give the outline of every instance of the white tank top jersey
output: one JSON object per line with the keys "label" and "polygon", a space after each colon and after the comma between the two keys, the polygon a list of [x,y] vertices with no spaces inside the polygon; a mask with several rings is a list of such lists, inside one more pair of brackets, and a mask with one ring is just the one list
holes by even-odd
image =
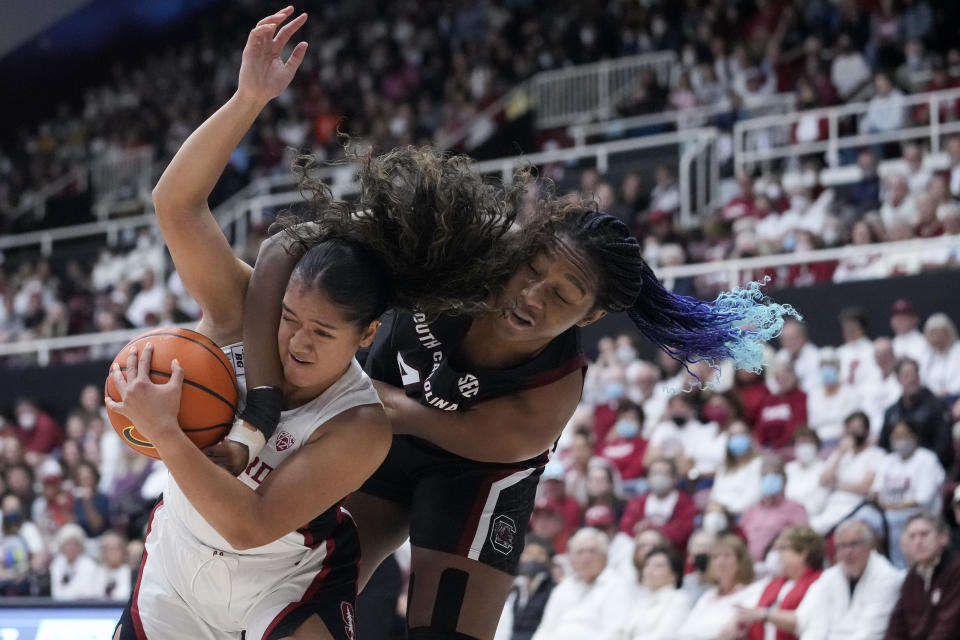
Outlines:
{"label": "white tank top jersey", "polygon": [[[282,412],[279,424],[274,434],[238,479],[255,490],[270,473],[304,444],[317,428],[341,413],[354,407],[371,404],[380,404],[380,400],[369,378],[354,358],[345,373],[319,396],[301,406]],[[235,550],[203,517],[187,499],[172,476],[168,474],[167,485],[163,493],[163,502],[177,521],[205,545],[221,550],[241,554],[302,554],[305,548],[311,545],[302,532],[294,531],[266,545],[241,551]],[[242,342],[222,348],[235,367],[241,394],[245,393]],[[338,505],[331,508],[339,509]]]}

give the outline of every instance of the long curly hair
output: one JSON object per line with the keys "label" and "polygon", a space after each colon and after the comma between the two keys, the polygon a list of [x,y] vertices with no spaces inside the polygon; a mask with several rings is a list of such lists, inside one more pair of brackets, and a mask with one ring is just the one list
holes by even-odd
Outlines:
{"label": "long curly hair", "polygon": [[289,211],[279,216],[271,231],[278,227],[305,250],[331,238],[344,238],[360,244],[379,259],[390,278],[390,307],[419,311],[431,316],[446,313],[476,314],[489,309],[492,298],[528,252],[522,248],[537,246],[533,234],[550,232],[539,228],[526,229],[517,224],[518,200],[533,181],[532,172],[520,171],[509,187],[483,178],[472,170],[472,160],[466,156],[442,154],[430,148],[405,146],[377,156],[371,152],[348,152],[346,161],[356,163],[360,188],[356,201],[337,200],[328,185],[310,174],[316,165],[311,156],[302,156],[294,168],[300,178],[300,189],[307,203],[296,213]]}

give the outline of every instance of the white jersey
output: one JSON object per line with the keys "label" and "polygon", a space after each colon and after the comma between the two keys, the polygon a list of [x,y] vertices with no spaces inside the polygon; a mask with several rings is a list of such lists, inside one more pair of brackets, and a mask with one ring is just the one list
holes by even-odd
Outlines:
{"label": "white jersey", "polygon": [[[345,411],[358,406],[381,403],[369,378],[354,358],[345,373],[319,396],[301,406],[282,412],[279,424],[274,434],[238,479],[252,489],[257,489],[264,479],[286,459],[296,452],[324,423]],[[172,517],[186,528],[202,543],[213,548],[240,554],[301,554],[306,546],[313,546],[323,535],[314,525],[316,521],[305,523],[303,527],[265,545],[241,551],[235,550],[203,517],[188,500],[170,474],[162,498]],[[234,365],[241,389],[245,388],[242,344],[238,343],[222,348]],[[330,511],[339,511],[339,506],[334,506]]]}

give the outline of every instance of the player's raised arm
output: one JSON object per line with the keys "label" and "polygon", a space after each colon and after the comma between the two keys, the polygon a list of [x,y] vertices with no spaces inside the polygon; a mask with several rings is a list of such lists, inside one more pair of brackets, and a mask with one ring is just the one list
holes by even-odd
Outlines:
{"label": "player's raised arm", "polygon": [[207,199],[232,153],[265,105],[288,86],[305,55],[307,45],[304,41],[296,45],[286,62],[282,57],[282,51],[292,36],[306,21],[306,13],[281,26],[293,13],[293,6],[261,20],[250,33],[243,52],[237,91],[224,105],[187,138],[164,172],[152,193],[159,224],[178,271],[187,289],[204,310],[204,322],[217,328],[216,334],[240,329],[241,324],[243,296],[251,270],[237,258],[209,210]]}

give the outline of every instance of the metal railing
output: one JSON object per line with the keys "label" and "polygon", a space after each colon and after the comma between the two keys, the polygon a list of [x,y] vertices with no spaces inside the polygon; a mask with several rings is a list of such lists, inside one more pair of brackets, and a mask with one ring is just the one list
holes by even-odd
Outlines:
{"label": "metal railing", "polygon": [[620,118],[587,124],[575,124],[568,127],[567,132],[577,146],[585,144],[589,138],[600,136],[613,137],[627,135],[632,130],[662,126],[673,126],[677,128],[691,128],[691,122],[696,126],[711,124],[710,120],[718,116],[736,114],[739,120],[775,114],[783,114],[791,112],[795,105],[795,95],[791,93],[781,93],[770,96],[769,100],[752,107],[733,108],[727,104],[708,105],[686,110],[672,110],[651,114]]}
{"label": "metal railing", "polygon": [[620,58],[539,73],[531,79],[531,92],[536,112],[536,126],[541,129],[567,126],[579,122],[610,118],[614,115],[618,100],[635,87],[639,72],[646,70],[653,70],[662,84],[666,82],[677,59],[673,51],[664,51]]}
{"label": "metal railing", "polygon": [[[922,126],[909,126],[888,132],[840,136],[841,119],[865,115],[871,102],[866,101],[838,106],[771,116],[766,116],[738,122],[734,127],[734,164],[738,174],[758,164],[810,154],[824,153],[829,166],[839,166],[841,150],[883,143],[923,139],[928,140],[931,154],[940,151],[942,138],[946,135],[960,132],[960,121],[940,122],[941,108],[960,99],[960,88],[903,96],[904,118],[909,123],[910,111],[918,105],[928,105],[930,123]],[[827,139],[801,143],[790,143],[792,127],[805,118],[827,120]]]}
{"label": "metal railing", "polygon": [[[797,253],[771,255],[660,268],[655,271],[662,280],[690,277],[708,276],[726,288],[743,285],[759,271],[773,268],[857,258],[882,253],[885,257],[926,255],[947,249],[960,251],[960,235],[942,237],[836,248]],[[0,344],[0,357],[35,355],[37,363],[44,367],[50,362],[52,353],[63,350],[86,348],[125,342],[146,330],[134,329],[102,333],[85,334],[4,344]],[[190,327],[192,323],[177,326]]]}

